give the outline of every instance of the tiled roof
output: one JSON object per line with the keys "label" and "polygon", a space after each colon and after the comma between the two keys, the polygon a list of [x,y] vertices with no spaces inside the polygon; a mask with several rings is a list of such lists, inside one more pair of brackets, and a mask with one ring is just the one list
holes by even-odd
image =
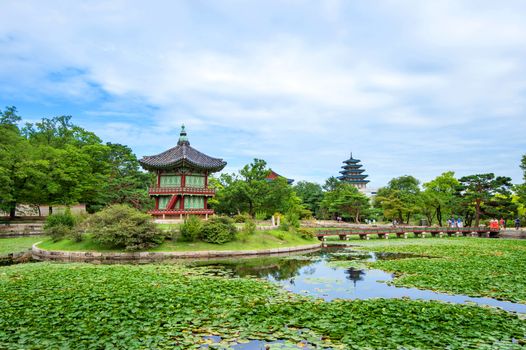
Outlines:
{"label": "tiled roof", "polygon": [[177,146],[170,149],[157,155],[149,156],[144,156],[139,162],[144,169],[149,170],[168,169],[186,166],[216,172],[221,170],[225,167],[227,163],[221,159],[208,156],[191,147],[188,141],[181,142],[180,140]]}

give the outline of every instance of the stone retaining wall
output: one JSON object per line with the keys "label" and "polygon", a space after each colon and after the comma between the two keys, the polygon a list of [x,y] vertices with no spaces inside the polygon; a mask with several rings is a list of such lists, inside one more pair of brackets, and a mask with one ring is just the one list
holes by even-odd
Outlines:
{"label": "stone retaining wall", "polygon": [[28,250],[20,252],[11,253],[3,255],[0,255],[0,266],[28,262],[32,260],[32,252],[29,248]]}
{"label": "stone retaining wall", "polygon": [[43,261],[80,262],[105,263],[122,263],[127,262],[146,263],[167,260],[194,259],[212,259],[236,257],[264,256],[286,254],[296,252],[311,251],[319,249],[322,243],[294,247],[290,247],[261,250],[229,251],[205,251],[183,252],[91,252],[49,251],[38,248],[37,243],[32,246],[32,255],[33,259]]}
{"label": "stone retaining wall", "polygon": [[43,235],[43,224],[35,223],[27,224],[12,224],[8,226],[6,225],[0,225],[0,238],[7,237],[32,236],[33,235]]}

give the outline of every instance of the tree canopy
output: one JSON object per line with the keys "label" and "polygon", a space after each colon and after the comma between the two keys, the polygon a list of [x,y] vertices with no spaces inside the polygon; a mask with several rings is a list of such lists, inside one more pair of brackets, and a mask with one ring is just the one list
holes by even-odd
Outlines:
{"label": "tree canopy", "polygon": [[21,203],[33,205],[70,205],[78,203],[85,203],[89,210],[96,210],[113,203],[128,203],[138,207],[143,207],[149,202],[146,190],[149,180],[149,175],[141,172],[136,157],[127,146],[109,143],[103,144],[101,139],[93,133],[73,124],[69,115],[43,119],[35,123],[27,123],[21,129],[18,125],[22,120],[15,107],[7,107],[0,115],[0,208],[14,216],[16,206]]}

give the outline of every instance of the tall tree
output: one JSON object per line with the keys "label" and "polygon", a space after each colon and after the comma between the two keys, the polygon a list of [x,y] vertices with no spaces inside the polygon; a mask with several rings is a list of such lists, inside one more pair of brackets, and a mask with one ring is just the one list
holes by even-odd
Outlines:
{"label": "tall tree", "polygon": [[423,184],[424,190],[422,193],[422,206],[424,213],[428,219],[430,225],[431,225],[434,217],[438,220],[439,225],[443,227],[443,217],[447,217],[453,214],[453,209],[455,206],[457,189],[460,184],[458,180],[454,177],[454,172],[450,171],[443,173],[432,180]]}
{"label": "tall tree", "polygon": [[38,159],[33,146],[22,137],[17,124],[21,121],[21,117],[18,115],[15,107],[7,107],[4,111],[0,112],[0,208],[8,212],[11,218],[15,216],[17,204],[26,202],[32,198],[35,186],[46,173],[46,162]]}
{"label": "tall tree", "polygon": [[485,214],[483,206],[491,206],[497,201],[501,201],[496,196],[497,194],[503,197],[508,198],[511,202],[511,178],[499,176],[495,177],[494,173],[487,173],[485,174],[481,174],[466,176],[459,179],[460,185],[458,189],[458,194],[465,206],[473,206],[475,215],[475,226],[479,226],[481,216]]}
{"label": "tall tree", "polygon": [[324,198],[321,205],[324,208],[330,213],[351,219],[356,223],[360,223],[361,219],[367,212],[370,207],[369,199],[355,187],[352,184],[340,182],[332,191],[329,191],[324,194]]}
{"label": "tall tree", "polygon": [[301,200],[304,206],[314,214],[318,214],[321,202],[323,199],[323,192],[322,188],[319,184],[311,182],[305,181],[299,181],[293,188],[296,193]]}
{"label": "tall tree", "polygon": [[409,223],[412,215],[419,211],[419,193],[420,195],[419,181],[412,176],[407,175],[395,178],[394,178],[389,182],[387,186],[379,189],[375,198],[375,206],[384,209],[384,216],[388,219],[396,219],[400,222],[404,222]]}
{"label": "tall tree", "polygon": [[299,200],[293,191],[292,187],[287,184],[287,180],[283,178],[278,178],[271,180],[267,179],[270,170],[264,160],[256,159],[251,163],[246,165],[236,174],[222,174],[218,180],[220,182],[215,184],[217,192],[215,200],[210,202],[216,211],[230,214],[247,212],[252,216],[260,212],[270,215],[277,211],[284,213],[292,209]]}

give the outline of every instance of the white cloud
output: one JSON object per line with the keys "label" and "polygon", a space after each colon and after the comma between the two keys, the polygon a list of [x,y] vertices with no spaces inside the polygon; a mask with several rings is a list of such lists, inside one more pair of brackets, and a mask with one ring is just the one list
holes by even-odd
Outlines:
{"label": "white cloud", "polygon": [[[506,162],[525,151],[526,145],[518,130],[525,129],[526,53],[526,31],[525,4],[511,1],[505,3],[460,1],[423,2],[419,1],[386,1],[380,6],[341,1],[319,2],[265,2],[248,5],[238,2],[208,3],[204,8],[192,3],[155,2],[146,4],[121,1],[84,3],[7,1],[0,4],[0,41],[4,48],[0,54],[0,98],[45,103],[56,95],[84,108],[84,122],[107,139],[129,144],[141,155],[164,149],[176,140],[180,125],[184,122],[197,143],[237,164],[256,156],[268,159],[279,171],[317,180],[337,173],[341,162],[351,149],[357,149],[373,179],[381,185],[395,174],[412,173],[426,177],[437,175],[436,167],[478,169],[480,152],[487,146],[505,145],[509,158],[494,152],[495,161],[488,168],[507,169]],[[486,137],[488,123],[499,131]],[[136,110],[140,103],[154,107]],[[79,74],[65,74],[72,69]],[[518,180],[517,170],[510,170]]]}

